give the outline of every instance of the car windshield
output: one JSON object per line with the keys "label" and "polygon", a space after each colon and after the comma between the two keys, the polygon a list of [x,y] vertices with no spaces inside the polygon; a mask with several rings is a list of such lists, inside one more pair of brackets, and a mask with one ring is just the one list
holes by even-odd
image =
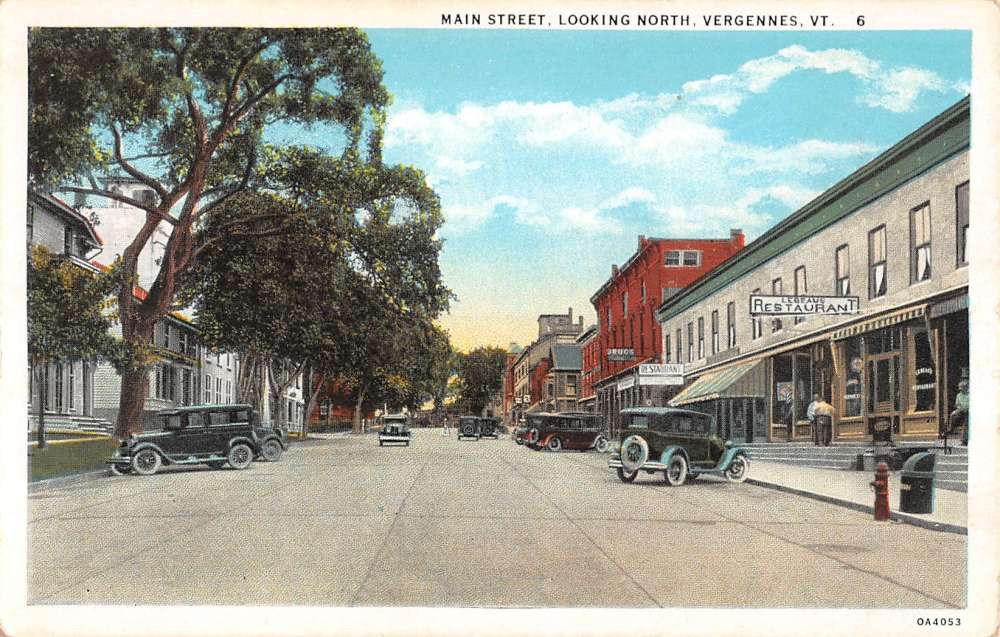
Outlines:
{"label": "car windshield", "polygon": [[156,417],[155,422],[157,428],[162,429],[180,429],[184,427],[182,416],[179,414],[173,414],[169,415],[160,415]]}

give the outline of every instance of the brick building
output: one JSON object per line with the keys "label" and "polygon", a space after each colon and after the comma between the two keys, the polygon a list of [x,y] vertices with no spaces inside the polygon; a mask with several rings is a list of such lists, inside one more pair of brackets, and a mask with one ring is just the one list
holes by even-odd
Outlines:
{"label": "brick building", "polygon": [[522,350],[513,361],[513,406],[508,423],[518,423],[526,412],[544,411],[547,407],[542,400],[547,376],[553,364],[551,352],[552,345],[559,343],[572,344],[583,331],[583,316],[574,323],[572,307],[566,314],[546,314],[538,316],[538,338]]}
{"label": "brick building", "polygon": [[577,402],[577,410],[592,412],[596,409],[596,394],[594,390],[594,379],[600,368],[600,353],[598,337],[599,333],[597,324],[589,326],[576,340],[581,349],[581,364],[579,390],[579,396]]}
{"label": "brick building", "polygon": [[732,229],[728,239],[683,239],[638,237],[638,249],[621,268],[613,264],[611,276],[590,299],[597,313],[598,333],[593,347],[598,355],[590,357],[583,371],[591,380],[596,395],[597,411],[603,414],[605,426],[613,433],[617,430],[619,409],[642,404],[663,405],[672,394],[671,387],[643,385],[635,376],[639,363],[660,362],[662,343],[660,328],[654,313],[661,303],[741,250],[745,240],[741,229]]}

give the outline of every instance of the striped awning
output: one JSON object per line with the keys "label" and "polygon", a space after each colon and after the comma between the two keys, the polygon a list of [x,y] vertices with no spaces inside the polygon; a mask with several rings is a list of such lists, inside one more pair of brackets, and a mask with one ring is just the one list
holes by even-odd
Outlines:
{"label": "striped awning", "polygon": [[736,383],[758,364],[763,361],[755,360],[723,369],[717,372],[702,375],[668,403],[673,407],[720,398],[731,394],[726,391]]}
{"label": "striped awning", "polygon": [[854,324],[834,331],[832,335],[832,340],[839,340],[863,333],[880,329],[894,325],[924,316],[927,308],[926,304],[904,308],[872,318]]}

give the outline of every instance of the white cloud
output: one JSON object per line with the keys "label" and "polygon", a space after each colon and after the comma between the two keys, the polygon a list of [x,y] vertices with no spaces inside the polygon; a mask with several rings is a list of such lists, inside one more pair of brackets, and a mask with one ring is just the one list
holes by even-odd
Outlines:
{"label": "white cloud", "polygon": [[797,184],[775,184],[767,187],[750,187],[733,200],[714,203],[696,203],[689,206],[667,205],[656,208],[655,212],[671,230],[674,235],[696,233],[706,236],[726,236],[730,228],[742,228],[750,239],[773,225],[775,216],[785,216],[789,211],[797,209],[815,197],[819,193]]}
{"label": "white cloud", "polygon": [[874,145],[862,142],[834,142],[811,139],[776,148],[735,145],[730,150],[735,162],[734,170],[739,174],[760,173],[794,173],[819,174],[830,169],[831,165],[844,160],[856,161],[861,158],[866,158],[874,155],[878,148]]}
{"label": "white cloud", "polygon": [[484,166],[484,162],[479,160],[471,161],[465,161],[461,159],[457,159],[447,156],[439,156],[435,162],[435,168],[440,171],[462,177],[478,170]]}
{"label": "white cloud", "polygon": [[848,73],[862,81],[865,91],[859,98],[860,102],[871,107],[883,108],[892,112],[910,111],[923,91],[946,92],[950,90],[961,93],[966,92],[964,83],[949,83],[932,71],[913,67],[884,68],[881,63],[866,56],[859,51],[844,49],[828,49],[812,52],[799,44],[780,49],[776,54],[747,61],[732,74],[717,75],[706,80],[688,81],[681,88],[689,104],[708,107],[727,115],[735,113],[749,94],[758,94],[768,91],[776,81],[798,71],[815,70],[829,74]]}
{"label": "white cloud", "polygon": [[514,209],[514,220],[523,225],[548,225],[550,220],[542,211],[538,203],[527,198],[510,195],[499,195],[474,204],[460,204],[448,205],[444,207],[444,215],[450,229],[461,231],[481,225],[494,216],[501,206]]}

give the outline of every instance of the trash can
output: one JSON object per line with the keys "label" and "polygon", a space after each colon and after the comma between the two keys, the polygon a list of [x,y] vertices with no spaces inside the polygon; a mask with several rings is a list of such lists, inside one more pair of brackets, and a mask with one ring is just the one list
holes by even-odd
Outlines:
{"label": "trash can", "polygon": [[900,497],[899,508],[900,512],[924,514],[933,512],[934,502],[934,470],[936,459],[935,453],[922,452],[913,455],[904,462],[900,476]]}

